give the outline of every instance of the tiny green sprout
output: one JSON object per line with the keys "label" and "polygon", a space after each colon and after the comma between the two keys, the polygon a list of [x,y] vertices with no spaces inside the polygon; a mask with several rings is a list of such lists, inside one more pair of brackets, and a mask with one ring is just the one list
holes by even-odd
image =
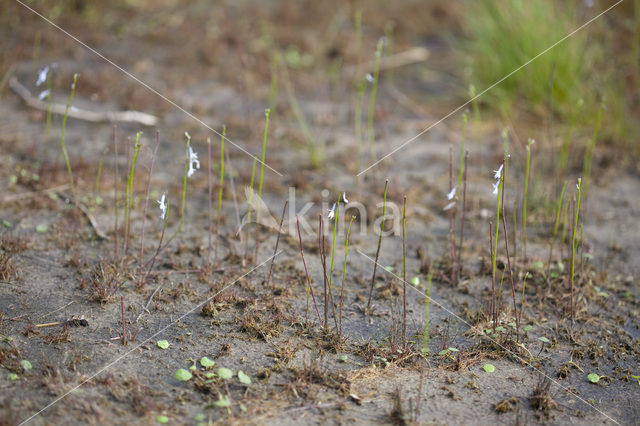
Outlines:
{"label": "tiny green sprout", "polygon": [[539,337],[538,336],[538,340],[544,343],[550,343],[550,341],[547,337],[543,336]]}
{"label": "tiny green sprout", "polygon": [[191,365],[189,368],[190,371],[195,371],[197,369],[196,365]]}
{"label": "tiny green sprout", "polygon": [[15,175],[10,175],[9,178],[9,183],[13,185],[17,184],[18,180],[18,177]]}
{"label": "tiny green sprout", "polygon": [[207,372],[206,371],[205,376],[207,379],[211,379],[215,377],[215,373],[213,372]]}
{"label": "tiny green sprout", "polygon": [[238,375],[238,379],[240,382],[241,383],[245,385],[250,385],[251,383],[251,378],[241,370],[238,370],[237,377]]}
{"label": "tiny green sprout", "polygon": [[212,367],[215,365],[215,361],[212,360],[205,356],[200,359],[200,363],[203,367],[208,368]]}
{"label": "tiny green sprout", "polygon": [[19,379],[19,378],[18,374],[14,373],[11,373],[7,376],[10,381],[15,381]]}
{"label": "tiny green sprout", "polygon": [[218,368],[216,373],[218,377],[220,377],[222,379],[229,379],[233,377],[233,373],[232,370],[224,367],[219,367],[221,368]]}
{"label": "tiny green sprout", "polygon": [[638,381],[638,385],[640,385],[640,375],[632,375],[630,376]]}
{"label": "tiny green sprout", "polygon": [[213,403],[214,406],[224,408],[229,408],[230,406],[230,402],[228,398],[219,394],[219,399]]}
{"label": "tiny green sprout", "polygon": [[523,331],[526,332],[530,331],[530,330],[534,327],[530,325],[526,325],[523,327]]}
{"label": "tiny green sprout", "polygon": [[40,224],[36,226],[36,232],[40,233],[44,233],[48,232],[48,225],[46,224]]}
{"label": "tiny green sprout", "polygon": [[597,374],[593,373],[589,373],[587,377],[590,382],[596,384],[594,383],[598,383],[601,377]]}
{"label": "tiny green sprout", "polygon": [[539,270],[543,269],[544,265],[542,261],[537,261],[532,264],[533,269],[538,270]]}
{"label": "tiny green sprout", "polygon": [[499,326],[495,328],[495,331],[500,332],[500,333],[505,331],[506,329],[503,327],[501,326]]}
{"label": "tiny green sprout", "polygon": [[392,266],[385,266],[384,269],[388,272],[392,272],[394,271],[394,267]]}
{"label": "tiny green sprout", "polygon": [[59,199],[59,197],[57,193],[53,192],[49,192],[48,194],[49,198],[55,201]]}
{"label": "tiny green sprout", "polygon": [[7,220],[3,220],[2,222],[3,226],[7,227],[11,227],[13,225],[12,222],[11,222]]}
{"label": "tiny green sprout", "polygon": [[204,421],[206,417],[203,413],[199,413],[194,416],[194,420],[198,422]]}
{"label": "tiny green sprout", "polygon": [[440,355],[445,355],[449,353],[450,352],[459,352],[459,349],[453,347],[449,347],[449,348],[442,350],[437,354]]}
{"label": "tiny green sprout", "polygon": [[240,410],[245,413],[247,412],[247,408],[244,404],[240,403],[239,406]]}
{"label": "tiny green sprout", "polygon": [[340,356],[339,359],[342,362],[347,362],[348,358],[346,354],[345,356],[344,354]]}
{"label": "tiny green sprout", "polygon": [[417,275],[410,280],[410,284],[416,287],[420,286],[420,279]]}
{"label": "tiny green sprout", "polygon": [[162,349],[168,349],[169,347],[169,342],[166,340],[161,340],[157,341],[157,346]]}
{"label": "tiny green sprout", "polygon": [[493,373],[495,370],[495,366],[491,364],[488,363],[483,366],[483,370],[488,373]]}
{"label": "tiny green sprout", "polygon": [[176,380],[183,381],[188,381],[192,378],[192,374],[187,370],[181,368],[176,371],[174,376]]}
{"label": "tiny green sprout", "polygon": [[21,360],[20,363],[22,367],[25,371],[31,370],[33,368],[31,362],[27,360]]}
{"label": "tiny green sprout", "polygon": [[156,418],[156,421],[161,424],[165,424],[169,422],[169,418],[165,415],[161,415]]}

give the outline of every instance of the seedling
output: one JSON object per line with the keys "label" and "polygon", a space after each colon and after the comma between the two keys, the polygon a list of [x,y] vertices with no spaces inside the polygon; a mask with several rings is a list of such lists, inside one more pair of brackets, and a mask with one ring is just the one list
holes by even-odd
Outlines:
{"label": "seedling", "polygon": [[175,379],[185,382],[190,380],[192,378],[192,374],[188,370],[184,369],[181,368],[176,371],[174,375]]}
{"label": "seedling", "polygon": [[215,361],[212,360],[205,356],[201,358],[199,362],[200,362],[201,366],[205,368],[206,369],[213,367],[215,365]]}
{"label": "seedling", "polygon": [[169,422],[169,417],[165,415],[161,415],[156,417],[156,421],[161,424],[165,424]]}
{"label": "seedling", "polygon": [[601,378],[598,374],[594,373],[590,373],[587,377],[589,381],[590,382],[595,384],[599,382]]}
{"label": "seedling", "polygon": [[483,366],[483,370],[488,373],[493,373],[495,370],[496,369],[495,366],[489,363],[488,363]]}
{"label": "seedling", "polygon": [[168,341],[166,340],[161,340],[157,341],[157,346],[161,349],[168,349],[170,345]]}
{"label": "seedling", "polygon": [[574,315],[574,285],[575,263],[575,257],[577,246],[576,238],[576,234],[579,216],[581,193],[581,178],[578,178],[578,182],[576,186],[577,190],[577,198],[576,207],[574,215],[574,222],[572,231],[571,254],[571,271],[570,275],[571,311],[571,324],[573,328],[575,318]]}

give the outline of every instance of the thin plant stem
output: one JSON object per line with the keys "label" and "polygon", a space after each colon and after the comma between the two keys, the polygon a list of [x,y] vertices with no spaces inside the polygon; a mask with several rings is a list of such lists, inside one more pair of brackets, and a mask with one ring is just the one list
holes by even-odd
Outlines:
{"label": "thin plant stem", "polygon": [[373,267],[373,271],[368,299],[367,305],[367,309],[370,309],[373,290],[376,276],[376,272],[377,266],[381,245],[382,238],[384,230],[385,217],[386,207],[386,200],[388,185],[388,179],[386,179],[384,188],[383,193],[382,219],[381,221],[379,237],[377,247],[374,266]]}
{"label": "thin plant stem", "polygon": [[375,112],[375,106],[378,87],[381,61],[383,52],[384,43],[384,39],[382,38],[378,40],[375,55],[375,61],[373,78],[369,101],[368,118],[368,137],[371,161],[375,161],[376,157],[374,144],[375,144],[374,120]]}
{"label": "thin plant stem", "polygon": [[[451,275],[450,277],[452,285],[455,285],[455,265],[456,257],[455,253],[454,232],[453,208],[449,210],[449,239],[451,262]],[[449,154],[449,191],[453,191],[453,149],[450,145]]]}
{"label": "thin plant stem", "polygon": [[523,241],[523,247],[524,259],[526,262],[527,256],[527,211],[528,189],[529,180],[530,174],[531,152],[531,147],[535,142],[531,137],[528,141],[526,148],[526,164],[524,185],[522,211],[522,229],[523,233],[522,237]]}
{"label": "thin plant stem", "polygon": [[[493,239],[492,264],[492,292],[494,291],[495,281],[496,264],[497,256],[497,249],[499,230],[501,195],[503,190],[503,186],[504,178],[506,172],[505,167],[505,160],[503,159],[502,165],[503,171],[500,176],[496,205],[496,218],[495,235]],[[497,307],[494,302],[494,325],[498,326],[497,325]]]}
{"label": "thin plant stem", "polygon": [[214,263],[216,263],[218,251],[220,230],[221,212],[223,194],[224,184],[224,174],[225,156],[224,145],[226,133],[226,126],[223,125],[222,130],[221,140],[220,157],[220,177],[218,199],[217,212],[216,235],[216,243],[214,253]]}
{"label": "thin plant stem", "polygon": [[[362,154],[362,107],[366,85],[366,80],[359,83],[357,90],[356,104],[354,114],[354,127],[357,150],[356,157],[356,167],[358,174],[361,170]],[[359,183],[358,177],[356,177],[356,182]]]}
{"label": "thin plant stem", "polygon": [[155,252],[152,256],[147,263],[149,265],[142,281],[140,285],[144,285],[148,276],[153,268],[157,257],[162,249],[163,245],[162,244],[167,227],[170,210],[170,202],[168,198],[166,201],[166,209],[163,220],[163,225],[160,238]]}
{"label": "thin plant stem", "polygon": [[350,231],[351,226],[356,216],[352,216],[349,223],[347,230],[345,245],[345,253],[343,269],[340,297],[339,322],[339,334],[342,335],[342,314],[344,298],[344,285],[346,273],[347,261],[348,250]]}
{"label": "thin plant stem", "polygon": [[340,202],[336,203],[336,208],[334,218],[333,236],[332,243],[331,262],[330,266],[329,283],[329,290],[333,289],[332,288],[332,281],[334,268],[335,248],[337,230],[338,226],[339,208],[339,203]]}
{"label": "thin plant stem", "polygon": [[466,200],[467,178],[467,172],[469,151],[466,149],[464,156],[464,162],[463,167],[464,171],[462,185],[463,183],[463,191],[462,204],[461,215],[460,232],[460,236],[457,253],[458,253],[457,258],[458,265],[457,278],[459,281],[462,274],[462,250],[464,234],[465,219],[466,209]]}
{"label": "thin plant stem", "polygon": [[[208,221],[208,241],[207,245],[208,253],[208,262],[210,260],[212,249],[213,220],[212,219],[212,175],[211,170],[212,166],[211,147],[211,140],[209,136],[207,139],[207,179],[208,189],[207,193],[208,207],[207,213]],[[214,261],[215,264],[215,258]]]}
{"label": "thin plant stem", "polygon": [[336,328],[338,330],[337,318],[334,301],[332,294],[331,284],[328,277],[326,265],[325,233],[324,223],[322,215],[319,215],[319,220],[320,224],[319,229],[320,233],[319,237],[320,241],[320,246],[321,258],[323,269],[324,284],[325,298],[325,329],[328,330],[328,308],[329,304],[332,307],[334,320]]}
{"label": "thin plant stem", "polygon": [[45,147],[44,151],[45,159],[47,158],[49,150],[49,143],[51,134],[52,120],[52,98],[51,94],[52,86],[52,79],[51,75],[53,71],[51,68],[47,76],[47,89],[48,91],[46,97],[47,104],[46,117],[45,140]]}
{"label": "thin plant stem", "polygon": [[[604,105],[602,105],[598,110],[595,123],[591,141],[586,150],[584,156],[582,178],[584,179],[583,190],[584,194],[586,200],[588,196],[588,191],[590,183],[591,177],[591,172],[593,157],[595,148],[602,119],[602,112],[604,108]],[[589,203],[585,204],[587,209]]]}
{"label": "thin plant stem", "polygon": [[106,150],[104,150],[101,155],[98,164],[96,173],[96,177],[94,187],[94,193],[95,195],[99,194],[101,178],[102,176],[102,172],[104,160],[106,154]]}
{"label": "thin plant stem", "polygon": [[581,196],[581,187],[582,179],[578,177],[577,190],[577,198],[572,231],[571,254],[571,265],[570,282],[571,304],[571,326],[573,326],[575,319],[574,294],[574,283],[575,265],[576,243],[576,234],[578,223],[580,206]]}
{"label": "thin plant stem", "polygon": [[303,247],[300,228],[299,219],[297,215],[296,217],[297,227],[300,247],[300,251],[307,281],[309,291],[312,297],[313,302],[318,318],[320,324],[322,324],[322,320],[319,311],[316,300],[311,283],[308,270],[304,256]]}
{"label": "thin plant stem", "polygon": [[248,255],[248,250],[249,232],[251,225],[251,209],[253,194],[253,190],[257,160],[254,156],[252,165],[252,169],[249,188],[250,189],[249,193],[248,200],[249,209],[247,213],[247,230],[245,243],[244,258],[244,262],[246,263]]}
{"label": "thin plant stem", "polygon": [[422,352],[425,353],[429,351],[428,347],[429,333],[429,311],[431,299],[431,285],[433,276],[432,272],[428,274],[426,286],[425,309],[425,321],[423,335],[423,345]]}
{"label": "thin plant stem", "polygon": [[556,205],[556,210],[554,226],[551,240],[550,245],[548,264],[547,276],[550,276],[550,271],[552,259],[552,255],[554,246],[556,240],[558,228],[559,226],[561,213],[563,202],[564,195],[567,185],[567,181],[565,181],[562,187],[561,192]]}
{"label": "thin plant stem", "polygon": [[130,167],[127,180],[126,191],[126,198],[125,225],[125,235],[123,253],[126,255],[128,251],[131,225],[131,212],[133,201],[134,172],[141,146],[139,141],[142,134],[142,132],[137,132],[136,138]]}
{"label": "thin plant stem", "polygon": [[[274,250],[274,253],[277,253],[280,237],[282,230],[282,226],[286,209],[288,205],[288,200],[286,200],[284,205],[283,210],[280,221],[278,231],[276,242]],[[271,263],[267,277],[266,282],[266,287],[270,287],[269,286],[274,264],[275,254],[272,258]]]}
{"label": "thin plant stem", "polygon": [[124,302],[124,298],[121,294],[121,310],[122,330],[122,346],[127,345],[126,331],[125,324]]}
{"label": "thin plant stem", "polygon": [[68,112],[71,106],[71,103],[74,97],[78,75],[76,72],[73,77],[73,81],[71,87],[71,91],[66,105],[65,112],[63,117],[61,135],[61,145],[62,151],[66,165],[67,171],[69,176],[71,192],[74,200],[76,200],[74,188],[74,181],[70,162],[65,143],[66,124],[68,116]]}
{"label": "thin plant stem", "polygon": [[156,145],[153,152],[147,178],[147,185],[145,197],[145,203],[143,211],[142,222],[140,257],[140,263],[142,264],[144,253],[144,245],[145,227],[149,196],[150,194],[151,179],[156,157],[160,142],[159,137],[159,131],[156,131]]}
{"label": "thin plant stem", "polygon": [[[507,260],[507,264],[509,272],[510,284],[511,284],[514,314],[516,322],[516,341],[518,341],[519,331],[519,320],[516,302],[515,289],[515,283],[513,275],[513,271],[511,265],[509,250],[508,237],[504,208],[504,198],[505,188],[503,188],[501,195],[502,199],[501,201],[502,213],[503,235],[505,243],[505,249]],[[507,162],[505,159],[505,172],[502,176],[503,185],[506,185],[506,174]]]}
{"label": "thin plant stem", "polygon": [[458,190],[461,186],[463,177],[463,171],[465,168],[466,154],[467,152],[465,148],[466,140],[466,134],[468,118],[468,113],[464,111],[463,116],[463,125],[461,146],[460,151],[459,168],[459,172],[457,185]]}
{"label": "thin plant stem", "polygon": [[114,159],[114,167],[115,171],[114,178],[114,211],[115,209],[114,218],[114,261],[118,256],[118,196],[119,170],[118,166],[117,133],[117,124],[113,126]]}
{"label": "thin plant stem", "polygon": [[[261,157],[260,176],[258,186],[258,195],[260,201],[262,198],[262,192],[264,177],[264,170],[266,151],[267,139],[269,122],[270,114],[270,109],[267,108],[265,111],[265,125],[263,137],[263,141]],[[255,253],[254,257],[256,264],[258,258],[259,236],[256,232],[255,239]],[[260,220],[261,207],[262,203],[260,202],[257,207],[256,218],[257,223],[259,226]],[[256,226],[255,230],[257,231],[260,229]]]}
{"label": "thin plant stem", "polygon": [[402,247],[403,269],[403,348],[406,348],[406,235],[405,231],[406,225],[406,201],[408,197],[404,196],[403,201],[402,224]]}
{"label": "thin plant stem", "polygon": [[[490,311],[494,327],[494,331],[497,325],[496,323],[497,319],[496,312],[496,306],[495,283],[495,268],[492,269],[491,292]],[[493,264],[494,260],[495,253],[493,241],[492,222],[490,222],[489,225],[490,249],[490,255]]]}

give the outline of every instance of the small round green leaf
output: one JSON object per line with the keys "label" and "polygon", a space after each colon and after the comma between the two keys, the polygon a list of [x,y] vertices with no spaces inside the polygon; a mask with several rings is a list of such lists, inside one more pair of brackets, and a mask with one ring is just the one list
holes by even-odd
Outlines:
{"label": "small round green leaf", "polygon": [[410,280],[410,284],[417,287],[418,286],[420,286],[420,279],[417,275]]}
{"label": "small round green leaf", "polygon": [[178,369],[175,373],[174,377],[178,380],[181,381],[189,381],[192,377],[192,375],[188,370],[184,369]]}
{"label": "small round green leaf", "polygon": [[208,368],[212,367],[215,365],[215,361],[212,360],[205,356],[200,359],[200,363],[203,367]]}
{"label": "small round green leaf", "polygon": [[22,367],[25,371],[30,370],[32,369],[32,365],[30,361],[26,360],[21,360],[20,363]]}
{"label": "small round green leaf", "polygon": [[169,345],[169,342],[166,340],[161,340],[157,341],[157,346],[162,349],[168,349]]}
{"label": "small round green leaf", "polygon": [[219,367],[221,368],[218,368],[216,373],[218,377],[222,378],[223,379],[229,379],[233,377],[233,373],[232,370],[224,367]]}
{"label": "small round green leaf", "polygon": [[598,383],[600,379],[600,377],[599,375],[594,373],[589,373],[587,377],[590,382],[593,383]]}
{"label": "small round green leaf", "polygon": [[14,381],[19,379],[19,378],[18,374],[14,373],[11,373],[7,376],[10,381]]}
{"label": "small round green leaf", "polygon": [[238,370],[238,379],[242,384],[249,385],[251,384],[251,378],[241,370]]}
{"label": "small round green leaf", "polygon": [[493,373],[495,370],[495,366],[491,364],[488,363],[483,366],[484,371],[488,373]]}
{"label": "small round green leaf", "polygon": [[542,337],[538,337],[538,340],[544,343],[550,343],[550,340],[544,336],[540,336]]}
{"label": "small round green leaf", "polygon": [[164,415],[161,415],[156,418],[156,421],[161,424],[165,424],[169,422],[169,418],[168,417]]}
{"label": "small round green leaf", "polygon": [[44,233],[48,232],[48,225],[46,224],[40,224],[36,226],[36,232],[40,233]]}

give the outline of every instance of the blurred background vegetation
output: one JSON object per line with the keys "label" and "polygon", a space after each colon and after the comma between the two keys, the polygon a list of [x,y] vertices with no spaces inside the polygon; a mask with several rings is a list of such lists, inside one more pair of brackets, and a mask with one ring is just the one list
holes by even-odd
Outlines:
{"label": "blurred background vegetation", "polygon": [[[268,90],[270,82],[271,45],[265,41],[265,27],[275,34],[269,34],[289,58],[291,51],[304,60],[293,75],[298,93],[319,96],[315,79],[329,80],[338,66],[347,66],[366,59],[362,52],[373,53],[378,37],[385,35],[392,41],[385,53],[390,54],[410,45],[426,45],[432,52],[426,68],[445,58],[448,63],[440,70],[456,81],[442,84],[444,95],[420,94],[421,85],[408,86],[414,99],[451,109],[468,99],[471,85],[478,94],[616,2],[612,0],[430,0],[409,0],[396,4],[378,0],[347,3],[331,0],[322,3],[307,1],[269,5],[259,1],[187,2],[180,0],[117,0],[108,2],[27,0],[28,4],[90,43],[106,42],[116,35],[119,43],[126,43],[127,37],[145,38],[150,42],[180,45],[182,54],[173,61],[194,61],[193,75],[184,78],[197,78],[197,61],[210,68],[226,68],[227,75],[237,80],[236,66],[243,66],[243,72],[256,74],[244,79]],[[560,149],[569,142],[573,148],[587,145],[602,107],[602,121],[598,145],[620,148],[635,159],[634,170],[640,157],[638,134],[640,124],[640,0],[624,0],[621,4],[495,87],[478,100],[482,121],[498,120],[511,126],[545,127],[547,143]],[[0,72],[4,75],[12,63],[36,55],[33,50],[54,48],[44,40],[54,31],[12,0],[0,0],[2,5],[2,56]],[[354,12],[362,8],[363,42],[361,52],[355,52]],[[245,49],[252,58],[236,64],[236,51]],[[356,87],[350,87],[351,92],[342,92],[355,99]]]}

